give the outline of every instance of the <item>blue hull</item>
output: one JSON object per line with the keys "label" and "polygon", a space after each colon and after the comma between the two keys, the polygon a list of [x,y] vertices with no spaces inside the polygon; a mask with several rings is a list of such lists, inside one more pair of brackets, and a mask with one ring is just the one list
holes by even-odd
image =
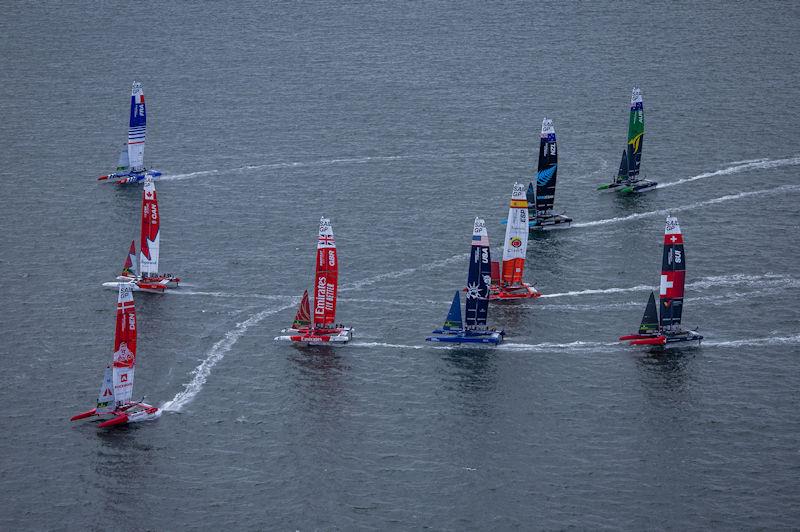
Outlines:
{"label": "blue hull", "polygon": [[145,178],[149,176],[155,179],[163,174],[157,170],[147,170],[143,172],[114,173],[108,176],[108,181],[114,181],[118,184],[132,184],[144,182]]}
{"label": "blue hull", "polygon": [[497,345],[502,342],[504,333],[503,331],[445,331],[441,329],[433,331],[434,336],[427,337],[426,341],[443,343],[464,344],[482,344]]}

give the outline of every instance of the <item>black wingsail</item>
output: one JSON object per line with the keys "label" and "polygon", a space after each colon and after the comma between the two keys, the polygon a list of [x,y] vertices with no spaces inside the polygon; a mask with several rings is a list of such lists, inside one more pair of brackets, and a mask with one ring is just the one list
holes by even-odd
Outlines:
{"label": "black wingsail", "polygon": [[535,204],[535,208],[538,216],[544,216],[548,211],[553,210],[557,177],[557,142],[552,120],[546,118],[543,120],[540,138],[540,145],[536,185]]}
{"label": "black wingsail", "polygon": [[491,259],[488,235],[484,219],[476,218],[474,224],[469,265],[465,309],[465,328],[469,330],[483,329],[486,327],[489,301],[489,284],[491,280]]}
{"label": "black wingsail", "polygon": [[628,165],[627,150],[623,150],[620,165],[617,176],[615,179],[615,183],[620,183],[626,180],[628,176]]}
{"label": "black wingsail", "polygon": [[651,291],[649,298],[639,329],[639,335],[651,334],[657,332],[659,327],[659,323],[657,310],[654,293]]}

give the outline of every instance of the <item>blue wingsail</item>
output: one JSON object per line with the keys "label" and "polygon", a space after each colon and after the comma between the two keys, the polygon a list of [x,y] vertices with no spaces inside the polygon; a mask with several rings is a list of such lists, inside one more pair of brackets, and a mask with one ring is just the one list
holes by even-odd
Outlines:
{"label": "blue wingsail", "polygon": [[459,291],[456,291],[443,328],[445,330],[462,330],[463,326]]}

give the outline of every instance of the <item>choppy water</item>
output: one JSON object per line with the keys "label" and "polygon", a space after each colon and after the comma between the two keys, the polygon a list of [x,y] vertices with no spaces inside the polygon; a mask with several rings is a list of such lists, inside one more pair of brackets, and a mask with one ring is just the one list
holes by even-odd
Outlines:
{"label": "choppy water", "polygon": [[[529,3],[240,3],[236,6],[107,2],[96,5],[61,3],[5,5],[0,27],[2,238],[0,316],[0,529],[400,529],[795,528],[800,526],[800,361],[800,269],[797,250],[800,155],[798,128],[798,7],[793,4]],[[546,296],[530,304],[492,309],[491,321],[509,331],[505,345],[483,353],[426,346],[423,337],[445,317],[452,291],[463,283],[473,217],[483,216],[497,242],[512,183],[531,176],[542,116],[554,118],[561,151],[557,207],[576,219],[575,228],[531,241],[527,276]],[[157,422],[107,432],[66,419],[91,405],[112,343],[115,294],[99,287],[116,273],[138,228],[139,189],[99,185],[93,178],[112,169],[125,132],[131,80],[142,80],[149,104],[147,163],[166,172],[158,186],[162,216],[162,265],[187,281],[175,294],[136,294],[140,329],[136,392],[168,410]],[[686,322],[706,335],[704,346],[661,358],[620,346],[614,340],[637,326],[649,289],[657,283],[665,212],[677,212],[685,234],[688,263]],[[291,320],[298,297],[309,284],[319,215],[332,217],[341,259],[340,320],[356,327],[356,340],[336,353],[305,352],[271,341]],[[642,170],[662,186],[640,198],[618,198],[593,191],[615,171],[625,135],[630,87],[643,87],[647,129]]]}

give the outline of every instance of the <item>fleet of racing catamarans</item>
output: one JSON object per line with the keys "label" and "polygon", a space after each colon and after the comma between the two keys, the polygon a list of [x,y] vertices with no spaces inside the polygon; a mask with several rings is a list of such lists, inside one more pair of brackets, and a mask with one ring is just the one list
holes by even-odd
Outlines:
{"label": "fleet of racing catamarans", "polygon": [[[432,331],[425,341],[466,346],[493,346],[502,343],[505,331],[488,325],[489,303],[503,304],[537,298],[542,294],[523,279],[528,237],[537,232],[568,228],[573,219],[554,210],[558,160],[556,133],[552,120],[545,118],[542,123],[536,180],[528,185],[514,182],[505,228],[502,261],[493,261],[485,219],[476,217],[473,226],[466,287],[456,289],[444,325]],[[128,140],[121,153],[115,171],[97,179],[122,185],[143,182],[139,253],[132,241],[121,272],[114,281],[102,285],[118,291],[114,350],[111,363],[106,367],[95,408],[72,417],[72,421],[99,416],[108,418],[98,426],[108,427],[155,419],[160,415],[160,408],[133,399],[137,325],[133,291],[160,293],[179,287],[180,279],[173,274],[159,272],[160,238],[160,213],[154,181],[162,172],[144,167],[146,127],[145,99],[141,83],[135,81],[132,86]],[[319,224],[312,305],[306,289],[291,326],[274,339],[303,347],[344,345],[353,338],[353,328],[337,323],[338,258],[331,220],[322,216]],[[651,292],[638,332],[618,338],[633,345],[661,349],[684,345],[699,345],[703,337],[695,331],[681,328],[686,262],[683,237],[677,218],[668,215],[664,234],[662,268],[658,308]],[[617,175],[612,181],[597,188],[625,194],[641,193],[656,188],[656,183],[640,176],[644,129],[643,102],[640,89],[635,87],[632,92],[627,142]],[[465,299],[463,318],[461,303],[462,291]]]}

